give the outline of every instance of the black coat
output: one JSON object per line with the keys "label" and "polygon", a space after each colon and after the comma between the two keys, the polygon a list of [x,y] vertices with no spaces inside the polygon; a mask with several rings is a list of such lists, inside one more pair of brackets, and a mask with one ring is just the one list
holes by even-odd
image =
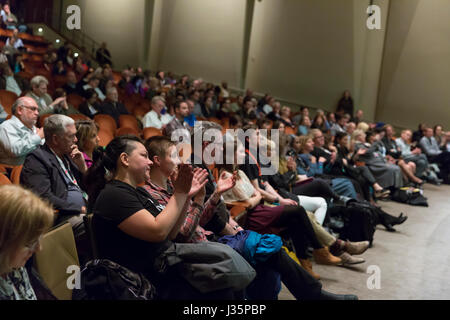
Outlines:
{"label": "black coat", "polygon": [[[68,185],[64,177],[64,173],[57,160],[56,157],[46,144],[44,144],[26,156],[20,178],[20,184],[29,189],[42,198],[46,199],[53,205],[54,209],[59,210],[58,215],[70,215],[79,214],[81,210],[79,206],[71,203],[66,200],[68,195]],[[70,169],[81,188],[83,188],[82,183],[82,175],[74,163],[66,156],[66,160],[70,165]]]}
{"label": "black coat", "polygon": [[120,115],[125,114],[125,115],[130,114],[122,103],[118,102],[114,105],[111,101],[105,100],[103,104],[100,107],[100,114],[105,114],[109,115],[115,119],[116,121],[117,127],[119,127],[119,119]]}
{"label": "black coat", "polygon": [[93,119],[95,115],[99,113],[101,108],[100,104],[96,102],[92,105],[97,111],[97,113],[93,114],[89,108],[88,104],[86,101],[79,105],[79,112],[80,112],[90,118]]}

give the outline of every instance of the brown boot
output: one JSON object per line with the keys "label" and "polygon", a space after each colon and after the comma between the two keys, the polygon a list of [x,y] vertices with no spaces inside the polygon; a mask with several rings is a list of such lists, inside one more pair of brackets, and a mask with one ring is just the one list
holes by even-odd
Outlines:
{"label": "brown boot", "polygon": [[313,252],[313,256],[316,262],[316,263],[320,264],[329,265],[336,265],[341,263],[343,261],[339,258],[334,256],[329,252],[328,247],[326,247],[319,249],[315,249]]}
{"label": "brown boot", "polygon": [[313,277],[317,280],[321,279],[320,278],[320,275],[319,275],[312,270],[312,264],[310,260],[306,259],[299,259],[301,266]]}

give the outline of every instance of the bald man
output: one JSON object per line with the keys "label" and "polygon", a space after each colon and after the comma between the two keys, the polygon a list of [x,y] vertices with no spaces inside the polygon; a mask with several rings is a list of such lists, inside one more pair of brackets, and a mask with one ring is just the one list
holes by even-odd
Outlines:
{"label": "bald man", "polygon": [[44,133],[42,128],[38,129],[36,125],[39,115],[39,108],[35,100],[29,97],[21,97],[15,101],[12,107],[12,118],[3,122],[0,126],[0,163],[11,165],[23,165],[26,156],[33,151],[40,145],[44,143]]}

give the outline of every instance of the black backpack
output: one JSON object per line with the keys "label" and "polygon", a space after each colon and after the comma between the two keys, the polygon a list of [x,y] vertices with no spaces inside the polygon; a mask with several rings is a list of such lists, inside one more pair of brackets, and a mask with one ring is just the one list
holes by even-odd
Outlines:
{"label": "black backpack", "polygon": [[130,270],[116,263],[106,259],[99,259],[89,261],[81,272],[81,289],[73,289],[72,300],[154,300],[156,293],[155,288],[144,275],[130,271]]}
{"label": "black backpack", "polygon": [[[370,203],[360,202],[350,202],[346,207],[342,206],[336,206],[329,211],[330,215],[330,226],[334,231],[338,232],[340,238],[356,242],[359,241],[369,241],[371,246],[372,246],[374,234],[376,229],[376,225],[380,223],[379,215]],[[338,226],[340,227],[338,229],[334,228]]]}

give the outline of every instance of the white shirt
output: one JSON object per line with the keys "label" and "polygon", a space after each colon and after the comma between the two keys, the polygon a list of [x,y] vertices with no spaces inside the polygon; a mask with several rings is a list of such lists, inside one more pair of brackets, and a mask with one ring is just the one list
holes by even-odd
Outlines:
{"label": "white shirt", "polygon": [[[95,90],[97,94],[99,99],[102,101],[103,101],[107,98],[106,97],[101,90],[98,87],[93,90]],[[89,89],[93,89],[92,88],[89,84],[86,84],[83,88],[85,91]]]}
{"label": "white shirt", "polygon": [[17,96],[20,96],[22,93],[22,91],[13,76],[5,76],[6,84],[6,88],[4,88],[8,91],[14,92]]}
{"label": "white shirt", "polygon": [[168,114],[163,115],[159,115],[153,110],[152,110],[146,114],[142,120],[144,129],[145,128],[149,127],[153,127],[159,129],[160,129],[165,125],[172,121],[173,117]]}
{"label": "white shirt", "polygon": [[[15,44],[14,43],[14,48],[19,49],[17,48],[24,47],[24,45],[21,39],[19,38],[17,38]],[[6,42],[5,46],[8,46],[10,42],[10,38],[8,38]]]}
{"label": "white shirt", "polygon": [[273,108],[269,105],[267,104],[263,106],[263,110],[265,114],[268,114],[273,111]]}
{"label": "white shirt", "polygon": [[42,145],[45,141],[37,134],[37,130],[35,126],[31,129],[25,126],[20,119],[13,115],[11,119],[7,120],[0,125],[0,163],[11,165],[23,165],[26,156],[33,151],[40,145]]}

